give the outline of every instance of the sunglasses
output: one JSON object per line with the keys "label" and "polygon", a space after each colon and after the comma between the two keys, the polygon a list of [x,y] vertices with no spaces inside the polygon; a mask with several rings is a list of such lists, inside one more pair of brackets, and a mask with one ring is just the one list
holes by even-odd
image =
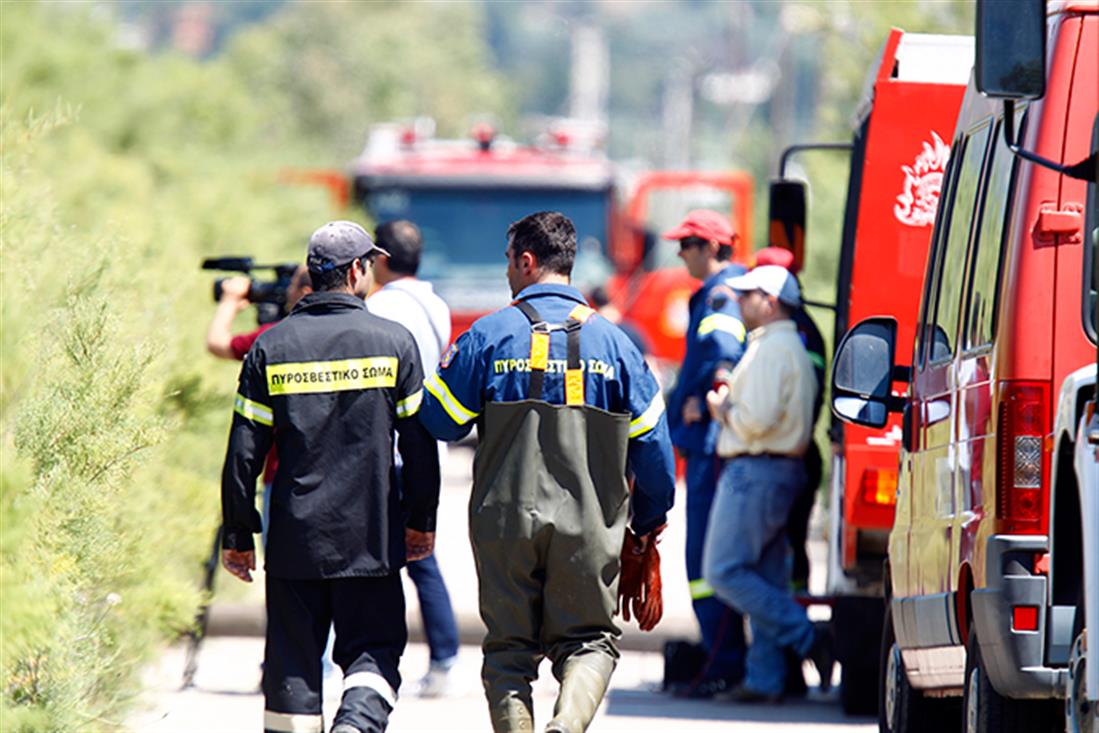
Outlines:
{"label": "sunglasses", "polygon": [[680,240],[680,251],[684,251],[693,247],[702,247],[708,245],[708,240],[695,236],[689,236]]}

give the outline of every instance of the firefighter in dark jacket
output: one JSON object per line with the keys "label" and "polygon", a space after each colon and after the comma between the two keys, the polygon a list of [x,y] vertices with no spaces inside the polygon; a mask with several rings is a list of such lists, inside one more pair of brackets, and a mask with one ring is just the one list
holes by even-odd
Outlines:
{"label": "firefighter in dark jacket", "polygon": [[[284,320],[261,335],[244,360],[222,481],[223,564],[229,572],[248,582],[255,567],[254,535],[262,530],[255,504],[255,483],[273,441],[281,459],[274,479],[265,567],[267,622],[264,671],[265,731],[323,733],[321,658],[331,623],[335,628],[334,659],[344,672],[344,692],[332,733],[371,733],[385,729],[400,683],[398,663],[407,639],[404,601],[399,570],[406,562],[432,553],[439,488],[438,454],[435,442],[416,418],[422,399],[422,369],[414,339],[404,327],[369,314],[362,299],[370,286],[372,259],[383,252],[357,223],[338,221],[323,226],[310,237],[307,262],[316,292],[304,297]],[[406,471],[403,501],[393,477],[394,430]]]}
{"label": "firefighter in dark jacket", "polygon": [[[480,319],[447,350],[435,375],[427,379],[421,419],[437,437],[455,441],[477,424],[479,437],[469,510],[470,530],[479,581],[480,611],[487,628],[482,676],[495,732],[532,731],[531,684],[543,656],[550,658],[561,688],[547,732],[578,733],[587,729],[603,697],[616,662],[619,631],[613,620],[619,583],[619,562],[627,521],[644,549],[651,543],[674,499],[674,465],[661,394],[639,351],[619,328],[592,311],[569,280],[577,246],[573,222],[558,212],[538,212],[512,224],[508,232],[507,277],[515,300],[510,306]],[[637,476],[631,497],[626,480],[627,469]]]}

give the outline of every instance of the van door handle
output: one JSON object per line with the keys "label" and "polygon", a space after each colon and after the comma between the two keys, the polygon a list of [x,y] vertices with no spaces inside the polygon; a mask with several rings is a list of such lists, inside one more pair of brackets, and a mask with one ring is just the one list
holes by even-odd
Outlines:
{"label": "van door handle", "polygon": [[1064,244],[1069,245],[1082,243],[1083,205],[1075,202],[1067,202],[1060,210],[1052,202],[1045,202],[1040,206],[1038,215],[1033,227],[1032,233],[1036,243],[1043,245]]}

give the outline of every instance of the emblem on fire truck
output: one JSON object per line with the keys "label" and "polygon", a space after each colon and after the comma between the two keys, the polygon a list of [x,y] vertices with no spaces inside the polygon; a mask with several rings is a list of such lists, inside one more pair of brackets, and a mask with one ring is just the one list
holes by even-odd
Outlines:
{"label": "emblem on fire truck", "polygon": [[933,224],[939,199],[945,167],[951,150],[936,133],[931,131],[932,141],[923,143],[923,149],[916,157],[912,165],[901,165],[905,178],[903,192],[897,196],[897,202],[894,207],[894,215],[903,224],[916,227],[929,226]]}

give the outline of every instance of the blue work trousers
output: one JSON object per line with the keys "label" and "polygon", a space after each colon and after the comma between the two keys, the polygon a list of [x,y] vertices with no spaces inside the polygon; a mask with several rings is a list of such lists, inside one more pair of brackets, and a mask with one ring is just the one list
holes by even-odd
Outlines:
{"label": "blue work trousers", "polygon": [[434,554],[424,559],[407,563],[407,569],[410,577],[416,587],[424,630],[427,638],[432,662],[448,662],[457,656],[459,645],[458,629],[448,592],[435,556]]}
{"label": "blue work trousers", "polygon": [[689,456],[686,460],[686,486],[687,490],[686,521],[686,566],[694,611],[699,625],[702,641],[708,656],[700,677],[707,679],[720,678],[739,680],[743,674],[745,661],[745,642],[742,616],[736,610],[717,598],[709,585],[703,578],[703,554],[721,462],[715,455]]}
{"label": "blue work trousers", "polygon": [[[458,629],[449,594],[435,555],[433,554],[423,560],[409,562],[406,566],[410,578],[413,582],[418,596],[423,626],[428,643],[431,662],[449,662],[457,657],[459,646]],[[403,478],[400,464],[396,471],[397,482],[400,486]]]}
{"label": "blue work trousers", "polygon": [[765,694],[781,694],[785,688],[786,668],[784,650],[788,648],[800,657],[806,657],[813,643],[814,631],[805,611],[790,595],[788,583],[786,523],[792,506],[805,487],[806,475],[803,459],[771,456],[739,456],[729,460],[722,471],[710,518],[710,526],[722,529],[708,534],[703,556],[704,575],[718,597],[749,617],[752,631],[752,644],[747,655],[745,687]]}

